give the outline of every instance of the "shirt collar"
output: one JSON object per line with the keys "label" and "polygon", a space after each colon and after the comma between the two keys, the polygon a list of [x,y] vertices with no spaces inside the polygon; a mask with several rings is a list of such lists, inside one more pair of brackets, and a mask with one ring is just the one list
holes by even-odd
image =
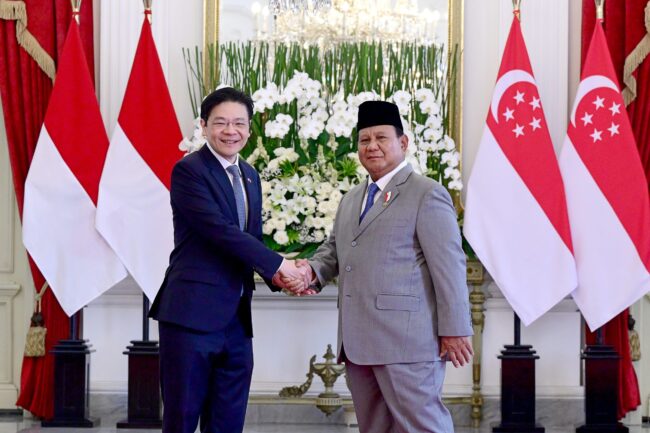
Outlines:
{"label": "shirt collar", "polygon": [[209,144],[209,143],[204,144],[207,146],[210,151],[220,163],[223,167],[225,169],[232,165],[236,165],[238,166],[239,159],[239,155],[237,154],[236,158],[234,163],[231,163],[222,156],[217,153]]}
{"label": "shirt collar", "polygon": [[383,176],[375,182],[368,176],[368,185],[372,184],[370,183],[376,183],[380,190],[383,191],[395,175],[403,168],[408,164],[406,160],[403,160],[400,164],[391,171]]}

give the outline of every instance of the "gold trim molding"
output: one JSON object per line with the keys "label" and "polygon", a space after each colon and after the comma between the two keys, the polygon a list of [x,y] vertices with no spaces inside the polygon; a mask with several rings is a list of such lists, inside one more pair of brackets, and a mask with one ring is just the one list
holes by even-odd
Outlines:
{"label": "gold trim molding", "polygon": [[[203,35],[203,71],[207,71],[210,70],[209,62],[211,57],[207,55],[210,46],[214,47],[216,58],[218,58],[219,42],[220,14],[220,0],[204,0],[203,14],[204,18]],[[208,74],[204,74],[204,85],[205,89],[214,90],[209,88],[209,78]]]}
{"label": "gold trim molding", "polygon": [[[462,110],[464,70],[463,66],[464,40],[464,0],[448,0],[448,13],[449,11],[448,46],[451,53],[456,46],[457,54],[457,61],[454,98],[451,100],[452,105],[450,109],[451,119],[450,131],[458,150],[462,154],[462,146],[463,142],[462,131]],[[462,172],[462,160],[459,167]]]}

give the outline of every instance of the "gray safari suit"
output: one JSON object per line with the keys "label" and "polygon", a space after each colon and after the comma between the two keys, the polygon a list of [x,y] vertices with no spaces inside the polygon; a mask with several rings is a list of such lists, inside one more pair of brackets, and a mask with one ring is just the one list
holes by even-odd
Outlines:
{"label": "gray safari suit", "polygon": [[[466,265],[454,208],[448,192],[437,182],[415,173],[409,164],[394,175],[360,224],[359,217],[367,182],[355,187],[341,199],[331,235],[309,262],[322,285],[339,275],[338,355],[340,361],[344,353],[349,375],[353,366],[390,366],[387,376],[373,379],[379,386],[351,381],[351,388],[362,432],[453,432],[453,426],[448,412],[440,400],[440,391],[444,377],[445,363],[440,360],[439,336],[472,336],[466,277]],[[413,374],[413,368],[421,370],[424,377]],[[360,408],[372,413],[360,413]]]}

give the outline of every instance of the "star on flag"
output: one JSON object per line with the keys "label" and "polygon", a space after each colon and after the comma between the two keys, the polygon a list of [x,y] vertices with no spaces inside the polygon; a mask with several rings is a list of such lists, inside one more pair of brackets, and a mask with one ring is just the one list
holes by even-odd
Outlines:
{"label": "star on flag", "polygon": [[537,97],[533,97],[532,102],[531,100],[530,104],[533,110],[541,108],[540,99]]}
{"label": "star on flag", "polygon": [[596,110],[597,110],[604,107],[604,98],[601,98],[599,95],[593,102],[594,106],[595,104]]}
{"label": "star on flag", "polygon": [[517,91],[516,96],[515,94],[514,98],[517,103],[518,104],[524,102],[524,93],[519,91]]}
{"label": "star on flag", "polygon": [[[607,95],[597,94],[594,100],[591,102],[595,107],[593,112],[585,111],[581,119],[582,123],[576,125],[578,129],[582,129],[584,135],[591,138],[590,142],[593,144],[599,142],[606,144],[612,144],[611,139],[616,139],[620,134],[620,121],[615,121],[615,116],[620,115],[621,104],[611,100]],[[607,106],[607,110],[599,111],[599,108],[603,108]],[[609,135],[603,135],[604,131],[609,131]],[[586,129],[589,124],[590,126],[589,130]]]}

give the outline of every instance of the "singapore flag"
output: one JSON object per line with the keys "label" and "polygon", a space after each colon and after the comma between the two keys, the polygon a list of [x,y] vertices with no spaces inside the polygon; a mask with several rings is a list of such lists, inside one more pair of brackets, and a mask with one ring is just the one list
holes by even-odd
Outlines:
{"label": "singapore flag", "polygon": [[650,290],[650,209],[647,184],[629,121],[619,89],[601,23],[597,21],[583,69],[581,81],[577,93],[560,159],[560,167],[565,183],[574,249],[578,273],[578,286],[572,295],[591,330],[599,328]]}
{"label": "singapore flag", "polygon": [[507,40],[482,139],[468,183],[464,222],[464,234],[477,255],[524,324],[529,325],[575,289],[577,282],[564,188],[521,30],[519,20],[515,17]]}

